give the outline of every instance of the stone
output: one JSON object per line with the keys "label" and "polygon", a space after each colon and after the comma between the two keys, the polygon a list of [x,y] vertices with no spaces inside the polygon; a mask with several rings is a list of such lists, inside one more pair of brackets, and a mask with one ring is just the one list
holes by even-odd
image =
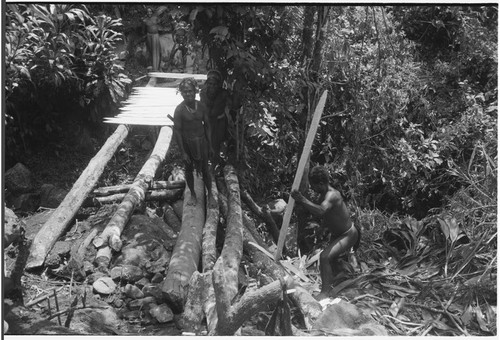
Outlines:
{"label": "stone", "polygon": [[347,336],[388,336],[387,330],[384,327],[373,322],[369,316],[364,313],[361,309],[350,303],[349,303],[342,300],[337,303],[329,305],[316,320],[312,326],[312,329],[325,332],[328,334]]}
{"label": "stone", "polygon": [[136,266],[130,265],[124,265],[120,266],[117,266],[111,269],[110,274],[112,279],[117,280],[122,280],[126,282],[134,283],[144,277],[144,274],[142,269]]}
{"label": "stone", "polygon": [[127,311],[122,314],[122,318],[130,321],[135,320],[141,318],[142,311],[140,310],[130,310],[132,311]]}
{"label": "stone", "polygon": [[168,306],[167,304],[162,304],[160,305],[152,306],[149,311],[150,315],[156,319],[159,323],[166,323],[174,320],[174,315],[172,311]]}
{"label": "stone", "polygon": [[161,289],[161,286],[158,284],[150,284],[145,286],[141,289],[145,297],[151,296],[155,298],[156,301],[161,303],[164,299],[164,294]]}
{"label": "stone", "polygon": [[144,293],[139,288],[134,285],[130,284],[127,284],[124,288],[124,289],[123,293],[128,297],[134,299],[140,299],[144,297]]}
{"label": "stone", "polygon": [[112,278],[108,277],[101,277],[94,282],[92,286],[95,291],[100,294],[108,295],[116,291],[117,286],[114,282]]}
{"label": "stone", "polygon": [[143,311],[149,310],[151,304],[156,304],[156,301],[154,297],[150,296],[144,298],[135,300],[129,302],[128,307],[131,310],[145,310]]}
{"label": "stone", "polygon": [[4,249],[11,244],[20,240],[22,235],[25,231],[24,222],[23,224],[16,215],[11,209],[5,207],[4,214],[4,222],[3,245]]}
{"label": "stone", "polygon": [[51,184],[43,184],[40,190],[40,206],[47,208],[57,208],[67,195],[68,191],[57,187]]}
{"label": "stone", "polygon": [[24,212],[35,212],[39,208],[40,198],[39,194],[33,193],[22,193],[8,201],[10,201],[12,206],[16,210]]}
{"label": "stone", "polygon": [[21,163],[17,163],[16,165],[6,171],[4,175],[4,183],[5,187],[10,193],[15,195],[24,193],[28,193],[34,189],[32,181],[32,175],[30,170],[26,166]]}
{"label": "stone", "polygon": [[141,289],[145,286],[149,284],[150,282],[147,278],[143,277],[143,278],[136,282],[135,283],[136,286]]}
{"label": "stone", "polygon": [[161,283],[163,281],[164,277],[165,276],[158,272],[156,273],[155,273],[151,280],[151,283]]}
{"label": "stone", "polygon": [[73,242],[69,241],[57,241],[52,248],[46,258],[44,265],[50,268],[57,268],[61,264],[63,259],[67,257],[70,253]]}
{"label": "stone", "polygon": [[108,276],[104,273],[100,272],[97,271],[87,276],[87,282],[90,284],[94,284],[92,283],[96,282],[99,278],[106,277]]}

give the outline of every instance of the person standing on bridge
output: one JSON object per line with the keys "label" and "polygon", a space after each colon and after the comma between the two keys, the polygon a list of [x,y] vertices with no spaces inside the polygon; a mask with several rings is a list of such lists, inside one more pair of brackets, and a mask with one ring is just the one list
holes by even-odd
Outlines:
{"label": "person standing on bridge", "polygon": [[210,70],[207,74],[207,80],[204,87],[200,93],[200,101],[206,105],[208,109],[208,113],[211,130],[211,141],[214,153],[213,155],[212,164],[214,168],[222,164],[222,159],[220,154],[221,146],[228,137],[228,119],[227,117],[229,109],[229,94],[227,90],[223,88],[223,81],[221,73],[216,70]]}
{"label": "person standing on bridge", "polygon": [[212,195],[211,188],[212,180],[209,165],[209,160],[213,153],[211,138],[211,128],[209,123],[208,110],[206,106],[195,98],[198,87],[195,78],[184,78],[179,85],[179,90],[184,100],[176,107],[173,118],[175,139],[179,148],[185,165],[186,175],[186,183],[191,193],[190,205],[196,205],[197,199],[194,187],[194,171],[202,174],[204,182],[208,192],[207,194],[209,205],[215,205],[215,199]]}
{"label": "person standing on bridge", "polygon": [[159,16],[168,8],[165,6],[161,6],[155,11],[150,7],[147,8],[147,17],[143,20],[143,24],[147,35],[146,38],[146,45],[149,57],[149,61],[151,62],[152,71],[155,72],[159,71],[161,58],[161,48],[159,36]]}

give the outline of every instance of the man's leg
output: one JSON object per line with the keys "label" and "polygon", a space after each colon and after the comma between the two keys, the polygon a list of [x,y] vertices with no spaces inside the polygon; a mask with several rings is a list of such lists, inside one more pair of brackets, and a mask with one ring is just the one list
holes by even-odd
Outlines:
{"label": "man's leg", "polygon": [[207,158],[204,162],[202,170],[203,174],[203,180],[204,180],[207,191],[207,206],[210,207],[214,207],[216,203],[215,199],[212,194],[212,176],[211,174],[212,170],[210,166],[208,164],[208,156]]}
{"label": "man's leg", "polygon": [[337,273],[334,273],[334,268],[338,271],[341,267],[338,263],[338,259],[343,253],[347,251],[353,246],[357,239],[357,230],[354,227],[350,232],[335,239],[328,245],[320,255],[320,273],[322,281],[321,293],[315,298],[319,300],[330,296],[328,294],[332,287],[331,286]]}
{"label": "man's leg", "polygon": [[194,169],[192,163],[185,162],[185,169],[186,183],[190,191],[191,195],[189,202],[188,200],[188,205],[196,205],[197,200],[196,195],[194,188],[194,177],[193,173]]}

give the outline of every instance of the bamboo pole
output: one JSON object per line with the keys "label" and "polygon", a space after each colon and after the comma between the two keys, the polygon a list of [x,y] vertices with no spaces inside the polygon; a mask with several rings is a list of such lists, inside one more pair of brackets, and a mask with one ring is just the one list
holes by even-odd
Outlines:
{"label": "bamboo pole", "polygon": [[[325,89],[316,107],[310,127],[302,153],[292,187],[292,190],[298,189],[301,181],[304,170],[317,130],[326,101],[327,96],[327,92]],[[275,256],[275,260],[278,261],[282,255],[282,251],[294,206],[295,200],[290,195],[283,219],[277,246],[277,250]]]}
{"label": "bamboo pole", "polygon": [[114,154],[118,147],[126,137],[129,131],[125,125],[119,125],[113,134],[107,140],[98,153],[93,157],[72,188],[35,237],[30,248],[30,254],[26,266],[27,270],[42,266],[47,255],[57,240],[65,231],[75,216],[88,194],[91,192],[105,168],[108,162]]}
{"label": "bamboo pole", "polygon": [[193,78],[196,80],[205,80],[207,79],[207,75],[203,74],[199,74],[181,73],[173,73],[155,72],[152,72],[148,73],[148,76],[158,78],[180,79],[189,78]]}

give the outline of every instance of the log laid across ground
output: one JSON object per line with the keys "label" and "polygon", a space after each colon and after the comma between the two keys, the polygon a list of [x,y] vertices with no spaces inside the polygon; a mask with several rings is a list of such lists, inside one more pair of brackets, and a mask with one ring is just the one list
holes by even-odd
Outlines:
{"label": "log laid across ground", "polygon": [[142,168],[136,177],[132,186],[108,224],[102,233],[98,237],[94,239],[94,244],[98,249],[109,245],[114,251],[118,251],[122,248],[121,234],[136,206],[144,200],[146,191],[150,182],[152,181],[159,166],[164,160],[167,152],[169,148],[173,132],[171,127],[166,126],[161,128],[157,141],[151,155]]}
{"label": "log laid across ground", "polygon": [[201,247],[203,227],[205,223],[205,193],[203,179],[198,175],[194,173],[194,188],[197,199],[195,205],[190,205],[191,197],[191,193],[188,187],[185,188],[181,231],[178,236],[167,271],[165,279],[162,285],[162,290],[169,301],[169,305],[174,313],[181,313],[184,308],[190,279],[192,275],[198,268],[201,256]]}
{"label": "log laid across ground", "polygon": [[129,130],[125,125],[119,125],[113,134],[107,140],[98,153],[93,157],[72,188],[35,237],[30,248],[30,254],[26,265],[26,269],[32,269],[42,266],[45,261],[47,255],[58,239],[66,230],[80,208],[88,194],[92,191],[104,170],[106,165],[112,157],[119,146],[128,134]]}

